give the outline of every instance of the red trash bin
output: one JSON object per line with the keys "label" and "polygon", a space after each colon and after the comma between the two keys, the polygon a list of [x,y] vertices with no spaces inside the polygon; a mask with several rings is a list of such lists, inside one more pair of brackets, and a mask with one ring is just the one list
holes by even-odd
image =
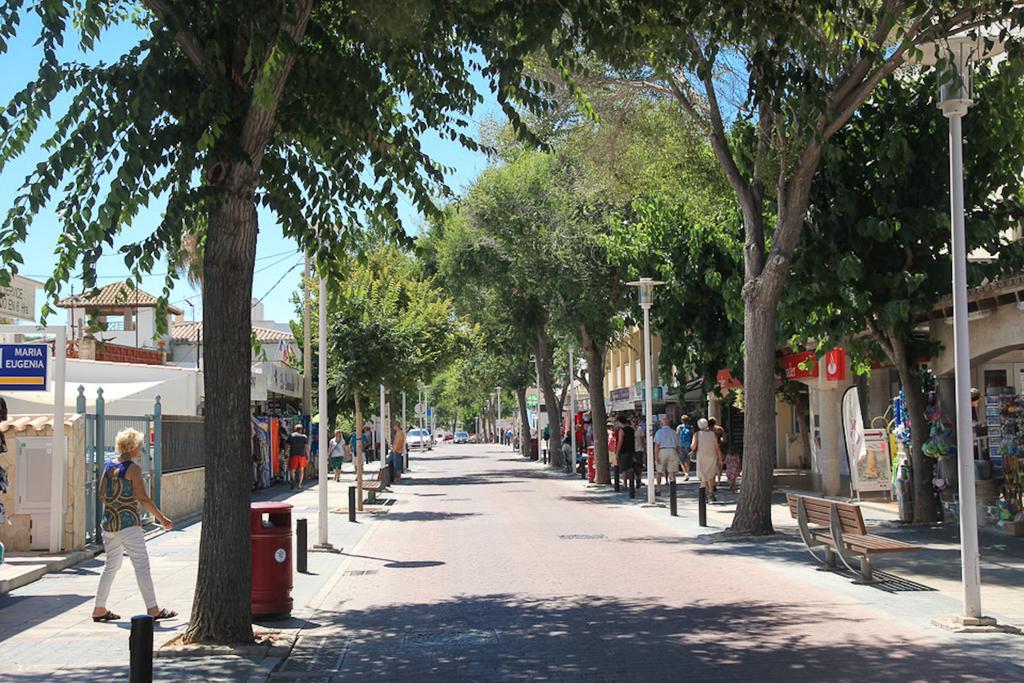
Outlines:
{"label": "red trash bin", "polygon": [[587,446],[587,460],[588,480],[591,484],[596,480],[596,472],[595,451],[593,446]]}
{"label": "red trash bin", "polygon": [[252,564],[251,612],[254,617],[289,616],[293,606],[291,591],[293,587],[293,572],[292,549],[293,535],[291,519],[292,505],[278,502],[258,502],[251,504],[250,523]]}

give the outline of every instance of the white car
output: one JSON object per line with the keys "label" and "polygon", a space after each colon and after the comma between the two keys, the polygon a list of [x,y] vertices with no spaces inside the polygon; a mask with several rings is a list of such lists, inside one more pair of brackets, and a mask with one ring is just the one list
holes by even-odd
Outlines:
{"label": "white car", "polygon": [[433,440],[429,431],[425,429],[417,429],[409,430],[407,442],[410,449],[427,450],[431,450],[433,446]]}

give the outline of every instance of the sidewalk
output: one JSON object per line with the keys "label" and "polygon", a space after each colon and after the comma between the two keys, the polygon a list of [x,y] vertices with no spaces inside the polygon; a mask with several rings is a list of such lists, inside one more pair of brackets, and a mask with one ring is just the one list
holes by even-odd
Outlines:
{"label": "sidewalk", "polygon": [[[949,614],[959,611],[957,607],[962,599],[959,530],[957,524],[924,526],[899,524],[895,506],[870,501],[862,503],[862,514],[870,532],[922,546],[922,550],[914,553],[896,553],[877,559],[876,566],[883,578],[890,577],[876,592],[918,592],[945,596]],[[1014,537],[983,527],[980,531],[982,590],[982,603],[986,613],[997,617],[1003,623],[1024,627],[1024,538]],[[718,503],[707,503],[707,528],[698,527],[698,486],[695,478],[683,483],[680,477],[677,490],[679,518],[670,517],[668,509],[668,485],[663,484],[656,508],[643,508],[645,512],[672,526],[687,538],[705,537],[710,546],[714,534],[728,529],[736,510],[736,495],[728,492],[727,485],[718,489]],[[772,514],[773,525],[780,538],[746,543],[713,543],[719,553],[726,554],[733,547],[737,554],[751,554],[772,558],[776,561],[802,564],[814,569],[815,563],[800,540],[796,521],[791,516],[785,496],[787,491],[820,495],[815,493],[777,486],[773,495]],[[613,505],[646,506],[646,486],[638,488],[636,500],[631,500],[625,487],[617,494],[612,487],[589,484],[577,478],[588,499]],[[832,576],[833,583],[849,583],[844,577]]]}
{"label": "sidewalk", "polygon": [[[97,624],[91,621],[92,603],[105,556],[101,555],[60,572],[47,575],[0,598],[0,659],[6,680],[41,681],[57,678],[69,681],[128,680],[128,639],[131,615],[145,613],[129,560],[121,566],[108,607],[124,617],[119,623]],[[154,533],[147,540],[153,578],[161,606],[178,611],[179,618],[158,623],[154,640],[154,674],[156,680],[263,680],[279,661],[280,652],[253,651],[241,656],[228,654],[197,658],[180,656],[162,657],[158,649],[185,629],[194,594],[201,521],[195,520],[173,530]],[[349,554],[308,553],[308,574],[294,573],[294,609],[290,620],[255,624],[256,629],[277,631],[290,644],[308,621],[310,603],[345,570]],[[344,512],[349,481],[328,482],[330,500],[329,541],[348,553],[371,526],[375,515],[365,514],[353,525]],[[253,500],[277,500],[293,504],[293,519],[307,518],[310,549],[318,541],[318,488],[316,484],[297,492],[278,486],[256,495]]]}

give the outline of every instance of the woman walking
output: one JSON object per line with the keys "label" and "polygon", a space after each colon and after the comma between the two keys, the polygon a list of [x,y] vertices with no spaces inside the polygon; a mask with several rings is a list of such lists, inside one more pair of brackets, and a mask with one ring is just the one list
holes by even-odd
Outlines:
{"label": "woman walking", "polygon": [[139,431],[130,428],[119,432],[114,443],[119,456],[114,460],[107,462],[98,486],[99,495],[103,505],[102,531],[106,560],[99,584],[92,617],[94,622],[106,622],[118,620],[120,616],[107,609],[106,604],[115,577],[122,563],[124,551],[129,555],[148,614],[157,620],[174,618],[178,613],[160,608],[157,603],[141,524],[140,505],[152,513],[165,529],[172,529],[173,523],[156,506],[147,493],[140,466],[133,461],[140,455],[143,436]]}
{"label": "woman walking", "polygon": [[700,418],[697,423],[699,431],[694,435],[691,448],[697,457],[696,468],[700,487],[707,490],[711,501],[716,501],[715,490],[715,483],[722,466],[722,455],[717,436],[709,427],[708,420],[704,418]]}
{"label": "woman walking", "polygon": [[637,471],[637,466],[639,459],[636,452],[636,433],[629,419],[624,415],[620,415],[618,419],[619,425],[615,435],[617,460],[619,467],[620,475],[627,477],[627,482],[630,477],[635,478],[638,487],[642,473]]}

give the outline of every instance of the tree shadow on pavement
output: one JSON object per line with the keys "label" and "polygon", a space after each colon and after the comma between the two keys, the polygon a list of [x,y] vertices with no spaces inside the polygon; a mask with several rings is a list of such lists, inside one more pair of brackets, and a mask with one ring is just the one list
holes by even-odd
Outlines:
{"label": "tree shadow on pavement", "polygon": [[391,511],[380,519],[383,521],[398,521],[402,522],[409,521],[417,521],[424,522],[453,520],[476,516],[480,516],[480,513],[468,512],[449,512],[427,511],[397,512]]}
{"label": "tree shadow on pavement", "polygon": [[[93,593],[88,595],[67,593],[52,595],[10,595],[0,598],[0,642],[41,624],[52,618],[62,615],[70,610],[94,599]],[[0,673],[4,672],[5,667],[0,663]]]}
{"label": "tree shadow on pavement", "polygon": [[[317,632],[321,659],[338,663],[327,674],[335,681],[374,677],[385,680],[567,680],[612,681],[691,680],[710,681],[735,680],[768,681],[959,680],[966,676],[1010,680],[1024,675],[1019,665],[967,654],[972,644],[959,645],[945,641],[914,641],[879,632],[858,618],[837,613],[833,604],[742,601],[715,603],[698,600],[682,607],[588,595],[538,599],[509,594],[464,596],[430,604],[394,604],[372,609],[322,613],[317,616],[337,626]],[[276,680],[290,680],[286,663]]]}

